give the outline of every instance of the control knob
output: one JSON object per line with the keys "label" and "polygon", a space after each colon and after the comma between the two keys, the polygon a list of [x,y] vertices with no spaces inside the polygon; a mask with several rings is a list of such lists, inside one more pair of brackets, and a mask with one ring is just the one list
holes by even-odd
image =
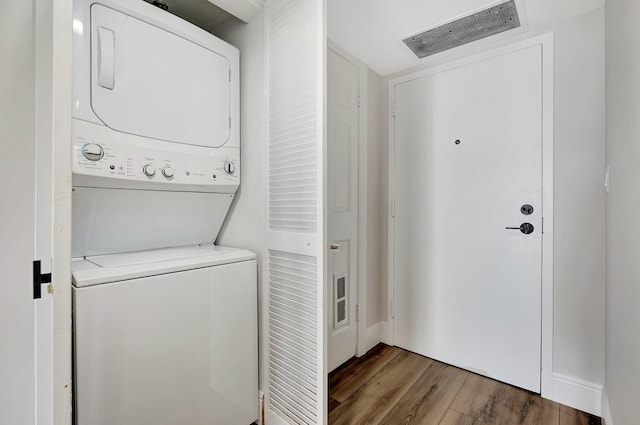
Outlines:
{"label": "control knob", "polygon": [[230,161],[225,161],[224,166],[224,170],[226,173],[231,175],[234,174],[235,170],[235,164]]}
{"label": "control knob", "polygon": [[156,173],[156,169],[153,165],[149,164],[148,164],[143,167],[143,172],[146,176],[151,177],[153,177]]}
{"label": "control knob", "polygon": [[95,143],[88,143],[83,146],[81,150],[82,154],[87,160],[94,161],[99,161],[104,156],[104,152],[103,148],[99,145]]}
{"label": "control knob", "polygon": [[162,170],[162,174],[167,178],[172,178],[174,175],[174,170],[170,167],[164,167]]}

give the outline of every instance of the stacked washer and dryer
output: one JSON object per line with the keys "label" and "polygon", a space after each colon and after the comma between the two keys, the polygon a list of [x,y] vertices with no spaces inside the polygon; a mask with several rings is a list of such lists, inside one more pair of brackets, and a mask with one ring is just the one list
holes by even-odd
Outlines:
{"label": "stacked washer and dryer", "polygon": [[240,182],[239,97],[239,51],[206,32],[141,0],[75,0],[73,27],[73,212],[74,398],[76,425],[152,425],[249,424],[258,418],[257,268],[254,254],[245,250],[221,247],[214,244]]}

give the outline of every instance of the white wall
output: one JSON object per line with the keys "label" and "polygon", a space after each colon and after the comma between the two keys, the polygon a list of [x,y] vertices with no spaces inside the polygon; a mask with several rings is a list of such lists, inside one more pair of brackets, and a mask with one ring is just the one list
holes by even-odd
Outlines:
{"label": "white wall", "polygon": [[[220,30],[216,35],[240,49],[241,106],[241,184],[227,217],[216,242],[220,245],[248,249],[256,253],[258,261],[258,280],[259,306],[262,306],[262,255],[264,248],[265,193],[264,172],[264,84],[264,52],[263,15],[261,14],[247,24],[235,22]],[[263,338],[260,337],[260,359],[262,359],[262,346]],[[265,330],[260,323],[260,334],[264,335]],[[262,363],[259,370],[262,379]],[[261,317],[262,308],[259,308],[259,317]]]}
{"label": "white wall", "polygon": [[[555,34],[555,110],[554,217],[555,221],[554,286],[554,374],[584,384],[597,393],[604,380],[604,276],[605,272],[604,223],[604,105],[604,19],[603,8],[576,17],[551,29]],[[402,73],[382,77],[382,134],[388,135],[388,80],[414,72],[421,68],[413,68]],[[386,227],[389,208],[385,189],[380,201],[381,225]],[[388,137],[384,136],[381,170],[385,179],[387,174]],[[539,34],[538,31],[491,45],[495,47]],[[382,298],[386,298],[388,281],[384,278],[380,287]],[[382,258],[387,259],[386,234],[382,241]],[[386,276],[386,261],[381,261],[381,276]],[[428,66],[438,65],[438,60],[432,60]]]}
{"label": "white wall", "polygon": [[554,218],[555,222],[554,261],[554,372],[599,384],[604,383],[604,293],[605,271],[605,194],[604,185],[605,159],[604,10],[600,9],[577,17],[558,27],[555,32],[555,117]]}
{"label": "white wall", "polygon": [[638,423],[637,405],[640,397],[640,274],[639,248],[640,230],[638,223],[638,213],[640,206],[640,28],[637,21],[640,14],[640,2],[636,0],[609,0],[606,4],[607,114],[607,160],[610,167],[610,192],[607,199],[607,280],[606,303],[606,392],[609,400],[611,416],[606,425],[629,425]]}

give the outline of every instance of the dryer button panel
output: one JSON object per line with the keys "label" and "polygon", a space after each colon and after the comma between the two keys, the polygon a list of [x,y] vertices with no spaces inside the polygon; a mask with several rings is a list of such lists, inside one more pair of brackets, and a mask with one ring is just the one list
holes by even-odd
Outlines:
{"label": "dryer button panel", "polygon": [[[144,139],[124,134],[115,135],[104,127],[90,123],[74,120],[73,160],[74,186],[81,186],[142,189],[202,191],[232,193],[240,183],[239,148],[208,148],[150,139]],[[81,131],[88,128],[92,131]]]}

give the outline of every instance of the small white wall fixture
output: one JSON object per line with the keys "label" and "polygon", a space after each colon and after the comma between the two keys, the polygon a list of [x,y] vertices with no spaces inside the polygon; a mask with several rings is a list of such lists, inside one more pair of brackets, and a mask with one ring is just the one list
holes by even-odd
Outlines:
{"label": "small white wall fixture", "polygon": [[[441,72],[538,45],[542,48],[543,101],[542,146],[542,173],[543,177],[542,188],[543,212],[542,271],[542,313],[541,396],[554,400],[553,387],[553,242],[553,122],[554,117],[553,102],[554,96],[553,75],[553,33],[543,35],[449,63],[413,73],[389,81],[389,185],[388,189],[389,211],[388,241],[393,241],[395,232],[394,226],[395,206],[395,183],[393,177],[395,173],[395,132],[394,123],[395,109],[394,100],[395,86],[404,82]],[[387,322],[388,342],[394,344],[393,326],[394,263],[394,245],[390,242],[388,254],[388,291]]]}

